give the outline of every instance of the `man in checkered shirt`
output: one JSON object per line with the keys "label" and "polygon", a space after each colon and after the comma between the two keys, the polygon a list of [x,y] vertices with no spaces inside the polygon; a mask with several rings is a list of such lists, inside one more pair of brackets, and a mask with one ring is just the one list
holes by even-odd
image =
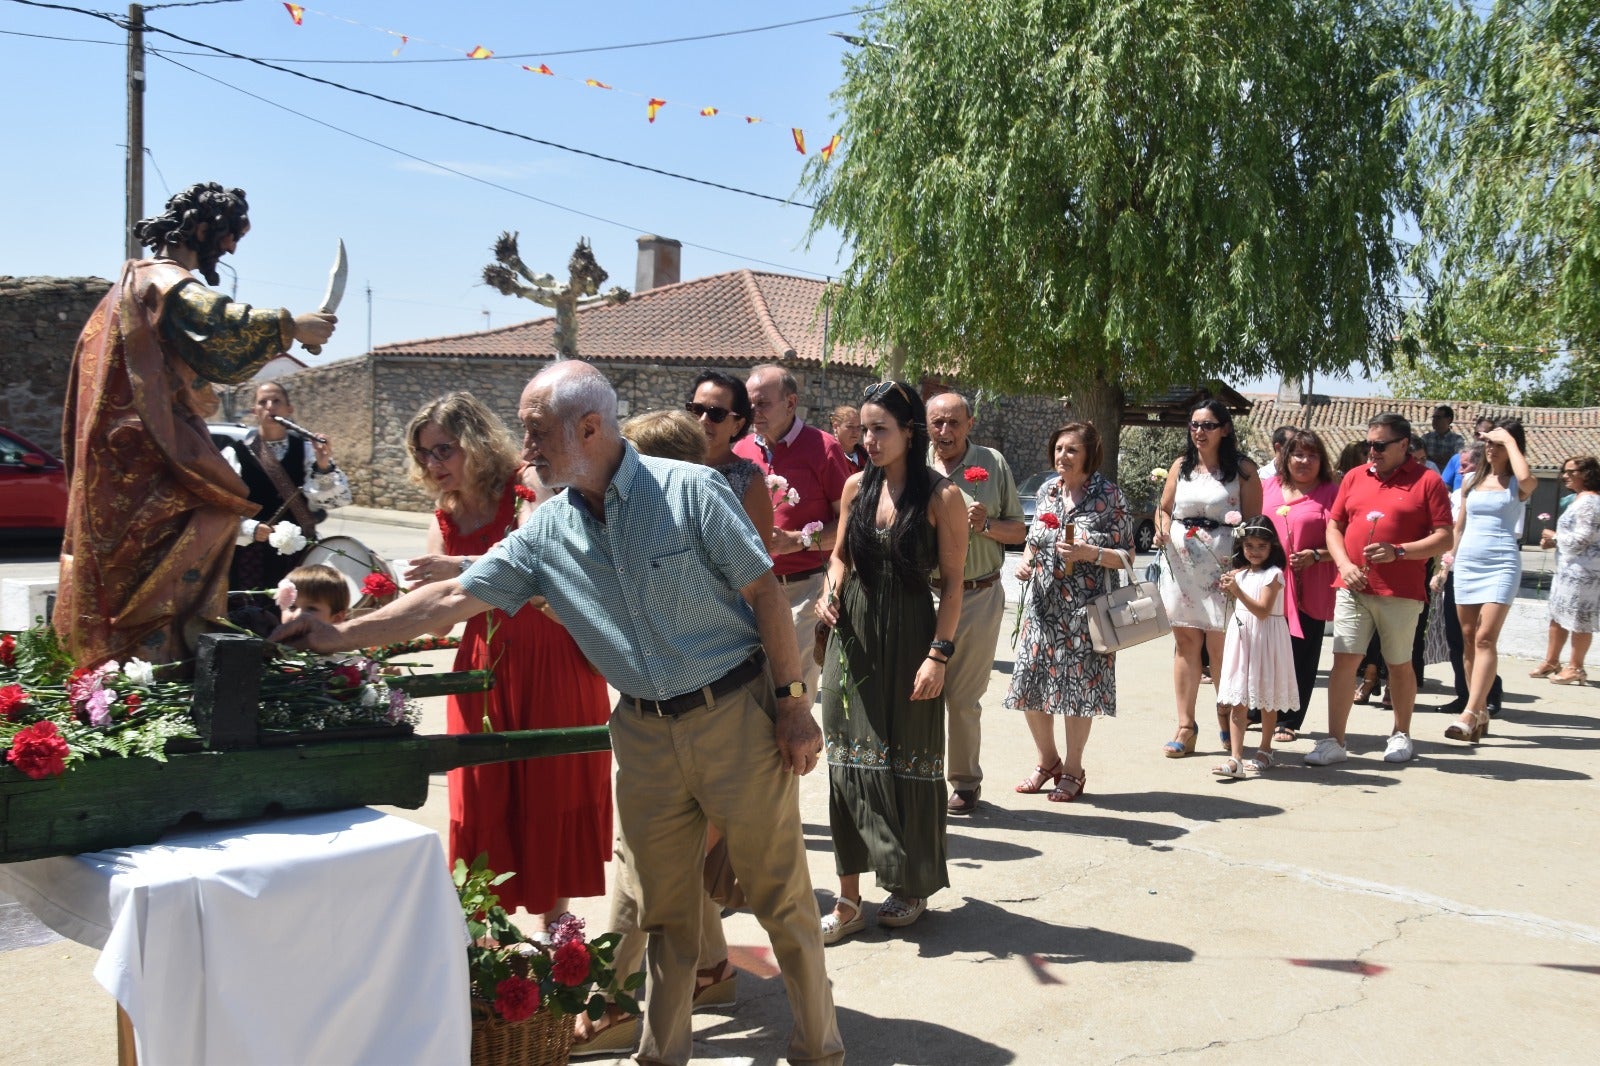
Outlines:
{"label": "man in checkered shirt", "polygon": [[651,983],[638,1061],[676,1065],[688,1062],[703,889],[700,875],[708,820],[720,829],[749,904],[768,932],[783,975],[795,1023],[787,1053],[790,1062],[843,1063],[843,1049],[824,965],[818,912],[809,874],[797,802],[797,778],[817,766],[822,745],[804,685],[786,598],[772,573],[770,557],[721,475],[706,467],[641,456],[618,433],[615,393],[599,370],[571,359],[553,364],[531,380],[520,401],[525,456],[548,486],[567,488],[455,580],[430,583],[371,615],[335,626],[298,620],[273,635],[324,653],[395,642],[452,625],[494,607],[510,612],[548,604],[598,670],[622,693],[610,720],[621,826],[635,857]]}

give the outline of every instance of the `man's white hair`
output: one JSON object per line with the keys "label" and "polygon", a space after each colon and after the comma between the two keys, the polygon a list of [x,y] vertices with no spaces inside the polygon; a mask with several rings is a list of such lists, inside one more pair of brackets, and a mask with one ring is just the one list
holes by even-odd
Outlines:
{"label": "man's white hair", "polygon": [[610,437],[620,436],[617,414],[617,397],[614,389],[602,373],[592,366],[579,360],[561,360],[539,372],[532,383],[548,388],[550,409],[569,433],[589,413],[600,414],[603,428]]}

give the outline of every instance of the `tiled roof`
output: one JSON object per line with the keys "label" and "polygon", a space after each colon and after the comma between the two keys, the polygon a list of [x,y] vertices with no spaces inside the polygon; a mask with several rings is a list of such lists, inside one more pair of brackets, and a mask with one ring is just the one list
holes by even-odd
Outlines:
{"label": "tiled roof", "polygon": [[1457,431],[1466,436],[1479,416],[1520,418],[1527,436],[1529,461],[1535,469],[1552,468],[1571,455],[1600,455],[1600,408],[1536,408],[1445,399],[1400,399],[1312,395],[1305,403],[1284,402],[1274,394],[1245,394],[1255,402],[1245,440],[1248,451],[1260,456],[1270,455],[1269,436],[1275,427],[1286,424],[1314,430],[1322,437],[1333,458],[1350,442],[1365,438],[1367,422],[1380,412],[1397,412],[1408,419],[1417,433],[1430,431],[1432,411],[1443,402],[1454,410]]}
{"label": "tiled roof", "polygon": [[[823,282],[789,275],[742,269],[651,289],[617,305],[594,304],[577,309],[578,345],[582,358],[595,363],[637,362],[650,364],[741,365],[774,362],[821,366],[824,351]],[[381,357],[432,357],[549,358],[554,354],[554,315],[486,331],[382,345],[372,352]],[[877,361],[871,352],[839,346],[830,339],[830,364],[869,367]]]}

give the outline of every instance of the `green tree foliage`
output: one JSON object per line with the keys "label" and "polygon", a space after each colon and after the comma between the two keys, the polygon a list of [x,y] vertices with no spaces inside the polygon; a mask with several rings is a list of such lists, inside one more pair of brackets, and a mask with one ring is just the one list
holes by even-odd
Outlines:
{"label": "green tree foliage", "polygon": [[[1135,427],[1123,430],[1118,454],[1116,482],[1133,510],[1140,512],[1153,510],[1160,494],[1166,471],[1174,459],[1181,455],[1186,445],[1185,430],[1169,427]],[[1153,475],[1158,469],[1162,475],[1159,479]]]}
{"label": "green tree foliage", "polygon": [[1383,360],[1401,317],[1395,291],[1404,252],[1392,234],[1401,207],[1405,123],[1386,123],[1398,84],[1379,78],[1398,64],[1406,26],[1392,3],[1325,0],[890,0],[863,22],[871,43],[847,57],[841,89],[844,146],[829,166],[814,158],[803,181],[819,202],[812,233],[837,226],[851,255],[833,311],[840,336],[887,349],[902,343],[911,370],[934,369],[985,387],[1065,392],[1106,434],[1114,457],[1120,396],[1209,377],[1335,371]]}
{"label": "green tree foliage", "polygon": [[[1408,94],[1395,113],[1417,122],[1409,154],[1421,195],[1421,240],[1414,251],[1413,266],[1428,298],[1418,326],[1434,357],[1422,376],[1460,377],[1489,393],[1532,377],[1531,389],[1593,396],[1600,381],[1595,353],[1600,344],[1600,4],[1593,0],[1497,0],[1487,7],[1453,0],[1418,0],[1414,23],[1421,65],[1409,72]],[[1542,381],[1550,360],[1534,352],[1496,354],[1476,345],[1502,339],[1515,345],[1573,350],[1551,386]]]}

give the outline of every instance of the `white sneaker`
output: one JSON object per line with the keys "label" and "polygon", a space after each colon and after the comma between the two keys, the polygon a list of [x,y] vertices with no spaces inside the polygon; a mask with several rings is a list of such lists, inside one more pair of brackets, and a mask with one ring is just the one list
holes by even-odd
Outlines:
{"label": "white sneaker", "polygon": [[1331,737],[1325,737],[1318,741],[1313,750],[1304,756],[1303,760],[1305,764],[1315,766],[1325,766],[1345,761],[1349,758],[1346,746]]}
{"label": "white sneaker", "polygon": [[1384,761],[1391,763],[1401,763],[1412,760],[1414,754],[1414,744],[1404,732],[1397,732],[1390,737],[1386,745],[1384,756]]}

